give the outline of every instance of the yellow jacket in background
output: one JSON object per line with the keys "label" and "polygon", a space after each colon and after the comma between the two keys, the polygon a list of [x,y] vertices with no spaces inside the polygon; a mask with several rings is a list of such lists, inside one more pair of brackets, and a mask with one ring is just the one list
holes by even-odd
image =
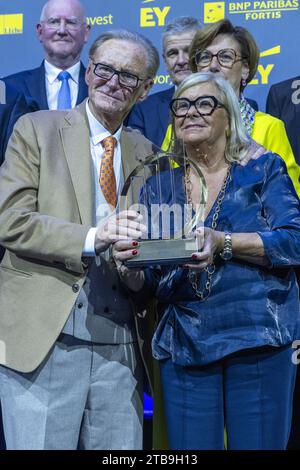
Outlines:
{"label": "yellow jacket in background", "polygon": [[268,150],[278,154],[285,162],[289,176],[292,180],[298,196],[300,197],[300,184],[299,180],[300,174],[300,168],[296,163],[290,143],[288,139],[283,121],[268,114],[259,111],[255,113],[255,118],[251,138],[263,146]]}
{"label": "yellow jacket in background", "polygon": [[[268,114],[258,111],[255,115],[254,123],[251,135],[252,139],[270,151],[279,155],[285,162],[288,173],[293,183],[298,196],[300,197],[300,168],[296,162],[291,146],[288,139],[283,121]],[[167,131],[161,148],[167,152],[171,138],[171,124],[167,127]]]}

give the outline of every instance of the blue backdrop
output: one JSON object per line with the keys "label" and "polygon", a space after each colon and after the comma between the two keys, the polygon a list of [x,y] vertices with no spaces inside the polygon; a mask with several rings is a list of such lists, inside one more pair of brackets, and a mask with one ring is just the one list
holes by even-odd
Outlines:
{"label": "blue backdrop", "polygon": [[[217,2],[198,0],[81,0],[86,7],[88,20],[92,27],[90,39],[84,50],[82,61],[86,62],[89,45],[104,30],[123,27],[140,32],[151,39],[161,52],[161,34],[165,24],[177,16],[188,15],[196,17],[205,25],[227,16],[234,24],[248,28],[256,39],[261,51],[259,69],[253,81],[247,88],[247,96],[257,100],[261,110],[264,110],[267,93],[271,84],[299,74],[300,15],[299,0],[247,1],[243,2],[231,1]],[[0,0],[0,54],[1,60],[0,77],[22,70],[38,66],[43,57],[43,50],[35,34],[35,27],[45,0]],[[162,63],[157,76],[153,92],[161,90],[169,85],[169,78]]]}
{"label": "blue backdrop", "polygon": [[[260,109],[264,110],[266,98],[270,85],[299,74],[300,12],[298,0],[237,1],[227,1],[219,2],[195,0],[81,0],[85,6],[89,23],[92,27],[90,38],[84,50],[82,60],[86,63],[89,46],[97,36],[106,29],[125,28],[140,32],[153,41],[161,53],[161,34],[164,27],[173,18],[184,15],[197,17],[203,25],[228,17],[234,24],[244,26],[254,35],[261,50],[261,56],[258,71],[252,83],[248,85],[246,95],[258,102]],[[35,27],[45,0],[0,0],[0,76],[6,75],[38,66],[43,58],[43,50],[35,34]],[[171,84],[162,61],[152,92],[161,90]],[[152,405],[147,402],[145,408],[149,409]]]}

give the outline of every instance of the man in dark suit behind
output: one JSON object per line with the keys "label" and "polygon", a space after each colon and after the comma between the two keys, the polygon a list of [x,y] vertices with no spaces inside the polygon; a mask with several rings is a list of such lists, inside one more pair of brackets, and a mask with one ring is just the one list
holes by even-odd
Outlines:
{"label": "man in dark suit behind", "polygon": [[[20,116],[26,113],[36,111],[38,108],[37,104],[31,99],[25,96],[17,90],[10,86],[5,84],[1,79],[0,82],[0,167],[4,160],[4,156],[8,140],[12,132],[15,123]],[[3,248],[0,245],[0,262],[4,253]]]}
{"label": "man in dark suit behind", "polygon": [[[83,6],[78,0],[49,0],[42,9],[40,21],[36,27],[37,36],[44,47],[45,59],[39,67],[31,70],[26,70],[3,78],[6,83],[13,86],[26,95],[31,97],[38,105],[40,109],[53,109],[74,107],[87,97],[87,87],[85,81],[85,69],[80,60],[81,51],[88,38],[90,28],[86,23]],[[70,104],[64,106],[59,104],[59,95],[62,85],[67,87]],[[67,73],[66,78],[61,72]]]}
{"label": "man in dark suit behind", "polygon": [[[295,158],[298,164],[300,164],[300,135],[299,131],[300,113],[300,76],[298,76],[278,83],[271,86],[267,99],[266,112],[280,119],[285,123],[286,131],[292,147]],[[288,444],[288,449],[300,450],[300,373],[298,368],[294,394],[293,417],[289,443]],[[298,284],[300,280],[300,273],[298,268],[297,271]]]}
{"label": "man in dark suit behind", "polygon": [[[278,83],[271,86],[267,99],[266,112],[281,119],[285,124],[286,129],[297,163],[300,164],[300,135],[299,131],[300,113],[300,76],[298,76]],[[299,403],[300,391],[300,375],[298,370],[294,395],[293,419],[288,449],[300,449],[300,407]],[[299,283],[300,278],[300,274],[298,269],[297,275]]]}
{"label": "man in dark suit behind", "polygon": [[8,140],[11,134],[14,125],[18,118],[22,115],[29,112],[33,112],[38,110],[38,105],[30,97],[26,97],[21,93],[10,85],[6,85],[4,81],[0,80],[0,167],[4,160],[4,156]]}
{"label": "man in dark suit behind", "polygon": [[[151,95],[144,101],[135,105],[128,117],[126,124],[129,126],[139,130],[144,136],[167,151],[170,136],[167,132],[170,121],[170,112],[169,105],[176,88],[191,72],[189,65],[189,48],[195,34],[202,26],[198,20],[192,17],[184,16],[176,18],[168,24],[163,34],[163,56],[166,68],[170,76],[173,86],[165,90]],[[256,110],[258,109],[256,101],[247,100],[252,107]]]}
{"label": "man in dark suit behind", "polygon": [[163,144],[170,119],[170,114],[169,105],[175,90],[175,86],[178,86],[191,72],[189,65],[189,48],[195,33],[201,26],[198,20],[192,17],[179,17],[168,24],[163,35],[163,56],[166,68],[174,85],[170,88],[154,94],[150,96],[143,102],[135,105],[128,118],[127,125],[140,130],[143,135],[159,146]]}
{"label": "man in dark suit behind", "polygon": [[271,86],[267,99],[266,112],[280,119],[285,123],[286,131],[292,147],[297,163],[300,164],[300,135],[299,131],[300,113],[300,76],[298,76],[278,83]]}

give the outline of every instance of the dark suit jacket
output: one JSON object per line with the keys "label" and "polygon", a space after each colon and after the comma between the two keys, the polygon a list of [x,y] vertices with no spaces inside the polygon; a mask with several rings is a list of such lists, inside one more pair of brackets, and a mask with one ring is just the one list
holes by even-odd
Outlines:
{"label": "dark suit jacket", "polygon": [[24,95],[10,85],[6,85],[5,96],[5,100],[2,102],[0,102],[0,167],[3,162],[7,143],[13,129],[15,123],[20,116],[24,114],[29,112],[33,112],[38,110],[38,105],[29,97],[24,96]]}
{"label": "dark suit jacket", "polygon": [[[296,90],[299,89],[300,81],[300,75],[271,86],[267,99],[266,112],[280,119],[285,123],[286,131],[292,147],[295,158],[299,166],[300,162],[300,104],[293,103],[292,99],[292,95],[296,92],[295,96],[299,102],[300,92]],[[299,80],[298,87],[296,83],[294,88],[292,88],[293,82]]]}
{"label": "dark suit jacket", "polygon": [[[4,160],[4,156],[8,140],[12,132],[15,123],[20,116],[26,113],[36,111],[38,108],[36,104],[32,99],[28,98],[9,85],[4,86],[0,83],[3,93],[1,94],[0,105],[0,167]],[[3,248],[0,245],[0,260],[2,259],[4,252]]]}
{"label": "dark suit jacket", "polygon": [[[47,101],[45,78],[45,73],[44,60],[40,67],[30,70],[26,70],[3,78],[6,84],[10,85],[17,89],[25,95],[30,97],[37,103],[40,110],[45,110],[49,109]],[[80,103],[87,97],[88,91],[85,81],[85,68],[81,62],[79,77],[79,87],[76,105]]]}
{"label": "dark suit jacket", "polygon": [[140,130],[141,133],[156,145],[161,146],[163,142],[170,119],[170,110],[169,106],[176,87],[172,87],[168,89],[151,95],[146,100],[136,104],[127,118],[126,123],[127,126]]}
{"label": "dark suit jacket", "polygon": [[[157,145],[161,147],[170,121],[171,112],[170,111],[169,105],[175,91],[174,85],[173,87],[151,95],[144,101],[135,105],[126,120],[126,125],[139,130],[145,137]],[[250,105],[256,110],[258,110],[257,102],[247,99]]]}

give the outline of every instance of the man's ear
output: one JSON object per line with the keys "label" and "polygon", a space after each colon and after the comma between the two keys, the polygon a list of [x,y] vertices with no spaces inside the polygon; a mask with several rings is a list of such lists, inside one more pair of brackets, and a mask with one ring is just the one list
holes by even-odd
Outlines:
{"label": "man's ear", "polygon": [[246,80],[247,81],[249,74],[249,67],[248,63],[244,61],[242,64],[242,79]]}
{"label": "man's ear", "polygon": [[137,101],[142,101],[146,99],[154,83],[155,82],[151,79],[147,79],[146,83],[144,85],[143,90]]}
{"label": "man's ear", "polygon": [[85,30],[84,43],[86,43],[88,41],[90,33],[91,27],[92,26],[88,24],[85,26]]}
{"label": "man's ear", "polygon": [[89,59],[85,74],[85,81],[87,85],[89,85],[90,77],[90,76],[92,72],[92,65],[93,65],[91,61],[91,59]]}
{"label": "man's ear", "polygon": [[42,41],[41,37],[42,31],[42,26],[39,22],[37,25],[36,23],[36,33],[38,38],[41,43]]}

